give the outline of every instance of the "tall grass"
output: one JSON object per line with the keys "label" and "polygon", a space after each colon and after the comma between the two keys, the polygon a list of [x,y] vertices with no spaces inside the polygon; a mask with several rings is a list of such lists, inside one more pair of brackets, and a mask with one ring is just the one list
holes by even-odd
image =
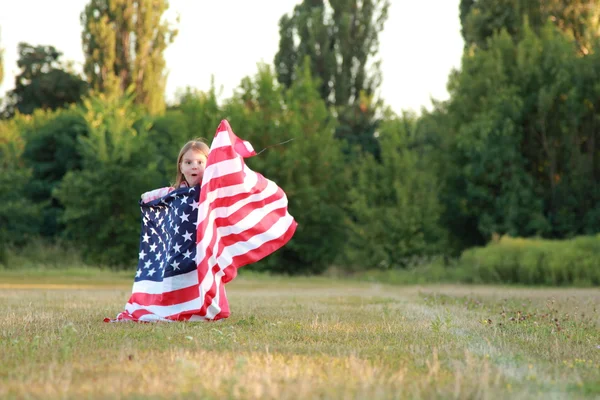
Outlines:
{"label": "tall grass", "polygon": [[531,285],[548,285],[557,286],[576,285],[581,286],[600,285],[600,235],[595,236],[579,237],[567,240],[528,239],[503,237],[482,248],[475,248],[465,251],[459,261],[459,268],[471,273],[463,275],[466,282],[483,283],[515,283]]}

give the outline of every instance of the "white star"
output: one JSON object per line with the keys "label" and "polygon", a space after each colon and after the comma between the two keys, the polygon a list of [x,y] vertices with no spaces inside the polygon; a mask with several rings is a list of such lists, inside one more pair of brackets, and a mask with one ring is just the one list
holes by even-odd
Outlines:
{"label": "white star", "polygon": [[150,250],[151,252],[155,252],[157,247],[158,246],[154,243],[153,242],[150,246]]}
{"label": "white star", "polygon": [[153,268],[147,272],[147,275],[151,276],[157,271]]}
{"label": "white star", "polygon": [[181,204],[186,203],[187,203],[188,196],[187,198],[187,196],[183,196],[180,200],[181,200]]}
{"label": "white star", "polygon": [[143,218],[144,227],[145,226],[147,226],[148,222],[149,221],[145,218]]}
{"label": "white star", "polygon": [[175,227],[173,229],[176,234],[179,234],[179,225],[175,225]]}
{"label": "white star", "polygon": [[182,222],[185,221],[189,222],[188,218],[189,216],[189,214],[186,214],[182,212],[181,218]]}
{"label": "white star", "polygon": [[146,254],[143,249],[139,254],[139,260],[143,260],[145,258]]}
{"label": "white star", "polygon": [[158,235],[157,231],[153,228],[150,229],[151,231],[154,235]]}
{"label": "white star", "polygon": [[188,190],[192,191],[195,191],[195,188],[193,187]]}
{"label": "white star", "polygon": [[184,258],[190,258],[192,253],[189,250],[189,249],[183,254],[184,256]]}
{"label": "white star", "polygon": [[156,259],[154,260],[158,261],[160,259],[161,255],[161,254],[159,251],[156,255]]}
{"label": "white star", "polygon": [[145,233],[143,237],[143,242],[148,243],[149,243],[150,236]]}
{"label": "white star", "polygon": [[186,232],[183,236],[185,240],[185,241],[190,240],[190,241],[192,240],[191,237],[193,233],[187,232],[186,230]]}
{"label": "white star", "polygon": [[147,269],[151,266],[152,262],[150,261],[146,261],[145,266],[144,264],[144,269]]}
{"label": "white star", "polygon": [[181,263],[174,261],[170,264],[172,266],[174,270],[180,270],[179,265]]}
{"label": "white star", "polygon": [[157,209],[155,213],[155,218],[159,218],[160,216],[160,209]]}
{"label": "white star", "polygon": [[161,225],[163,221],[163,217],[161,217],[158,221],[158,225]]}
{"label": "white star", "polygon": [[197,229],[198,227],[198,226],[200,223],[199,219],[198,221],[197,219],[194,223],[194,224],[196,227]]}
{"label": "white star", "polygon": [[145,215],[146,219],[149,219],[150,217],[147,211],[144,215]]}
{"label": "white star", "polygon": [[192,204],[191,205],[191,206],[194,210],[198,209],[199,205],[199,203],[195,201],[194,200]]}
{"label": "white star", "polygon": [[136,278],[139,277],[140,277],[142,271],[138,269],[136,272]]}
{"label": "white star", "polygon": [[177,244],[176,243],[173,247],[175,252],[178,253],[180,252],[181,245]]}

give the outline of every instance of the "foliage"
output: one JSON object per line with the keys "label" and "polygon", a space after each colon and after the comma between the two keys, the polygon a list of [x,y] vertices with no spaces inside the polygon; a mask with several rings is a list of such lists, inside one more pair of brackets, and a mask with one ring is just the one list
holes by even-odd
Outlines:
{"label": "foliage", "polygon": [[65,66],[59,59],[63,55],[52,46],[35,46],[25,43],[18,43],[19,59],[17,64],[21,71],[15,78],[15,88],[8,92],[8,102],[4,112],[5,117],[10,117],[17,111],[23,114],[31,114],[35,109],[55,110],[80,101],[86,94],[88,89],[85,81],[71,71],[69,66]]}
{"label": "foliage", "polygon": [[4,61],[3,56],[4,48],[3,50],[0,46],[0,84],[1,86],[4,76]]}
{"label": "foliage", "polygon": [[504,28],[514,39],[521,40],[524,36],[523,24],[526,20],[532,30],[539,34],[548,21],[572,39],[581,54],[589,54],[600,35],[600,0],[477,0],[460,0],[460,16],[462,27],[462,33],[466,47],[487,48],[487,40]]}
{"label": "foliage", "polygon": [[412,147],[417,126],[416,117],[408,114],[399,117],[387,116],[386,121],[379,132],[381,146],[381,162],[376,161],[370,154],[362,154],[351,167],[352,182],[348,191],[349,203],[346,218],[350,234],[341,261],[345,265],[360,269],[387,268],[405,268],[411,265],[421,263],[423,259],[442,252],[443,233],[439,223],[442,208],[438,198],[438,186],[434,171]]}
{"label": "foliage", "polygon": [[471,272],[465,275],[470,282],[485,283],[516,283],[530,285],[550,285],[554,286],[581,285],[600,285],[600,236],[579,237],[564,241],[555,240],[529,239],[503,237],[483,248],[473,248],[465,251],[458,262],[461,269]]}
{"label": "foliage", "polygon": [[84,70],[91,86],[95,91],[103,93],[109,97],[119,97],[128,91],[131,86],[137,104],[143,104],[150,114],[161,114],[165,108],[164,94],[166,82],[164,51],[168,45],[172,43],[177,33],[162,16],[168,8],[168,0],[90,0],[80,17],[83,28],[82,39],[85,58]]}
{"label": "foliage", "polygon": [[28,187],[28,197],[33,203],[42,205],[43,221],[40,227],[40,234],[51,237],[59,235],[63,228],[59,222],[63,209],[56,198],[51,197],[53,190],[59,184],[66,173],[71,170],[77,170],[81,168],[81,156],[78,151],[77,146],[78,137],[87,136],[88,125],[78,109],[73,108],[56,112],[48,112],[36,111],[27,125],[21,129],[26,142],[23,154],[23,161],[32,169],[32,175]]}
{"label": "foliage", "polygon": [[28,182],[31,176],[31,169],[27,168],[22,158],[23,150],[25,143],[19,132],[18,125],[19,121],[11,121],[0,121],[0,204],[3,204],[0,208],[0,262],[4,262],[6,255],[6,246],[13,245],[24,245],[30,238],[36,234],[40,223],[40,207],[27,201],[28,193]]}
{"label": "foliage", "polygon": [[79,136],[79,150],[82,157],[82,170],[69,170],[54,193],[65,209],[62,220],[66,227],[65,231],[68,237],[84,249],[84,254],[88,259],[102,264],[124,266],[134,264],[139,241],[139,225],[140,215],[138,205],[141,193],[152,189],[160,179],[147,142],[148,123],[144,123],[143,116],[133,105],[131,98],[118,101],[102,97],[85,100],[84,116],[89,126],[89,137]]}
{"label": "foliage", "polygon": [[494,233],[525,237],[535,235],[559,238],[598,232],[599,185],[600,165],[597,158],[598,146],[595,126],[598,116],[598,86],[596,82],[600,67],[598,55],[580,57],[574,42],[550,24],[538,35],[525,24],[522,40],[515,42],[505,30],[494,36],[488,41],[488,48],[464,55],[462,70],[452,75],[449,84],[451,98],[443,111],[446,124],[442,131],[448,156],[438,172],[443,182],[442,201],[447,206],[444,221],[455,237],[463,237],[465,226],[472,238],[462,246],[474,245],[489,240]]}
{"label": "foliage", "polygon": [[[286,93],[278,84],[270,68],[262,66],[254,79],[247,78],[243,82],[237,95],[225,108],[233,128],[240,136],[251,142],[257,151],[273,146],[257,156],[246,160],[250,167],[278,184],[288,195],[290,214],[296,218],[298,225],[296,233],[289,243],[273,255],[252,268],[294,274],[322,272],[336,256],[344,240],[342,225],[343,181],[343,164],[340,144],[334,139],[334,122],[319,94],[317,85],[307,67]],[[291,140],[293,141],[280,145],[276,144]]]}
{"label": "foliage", "polygon": [[378,37],[384,26],[390,4],[388,0],[342,1],[305,0],[295,7],[291,16],[285,15],[280,19],[280,38],[279,49],[274,60],[278,81],[288,89],[301,76],[306,57],[309,61],[310,69],[317,79],[320,96],[329,105],[335,106],[338,125],[336,136],[348,140],[351,145],[358,144],[374,154],[378,152],[377,143],[373,136],[378,123],[376,116],[380,103],[374,100],[381,78],[378,61],[372,61],[378,50]]}

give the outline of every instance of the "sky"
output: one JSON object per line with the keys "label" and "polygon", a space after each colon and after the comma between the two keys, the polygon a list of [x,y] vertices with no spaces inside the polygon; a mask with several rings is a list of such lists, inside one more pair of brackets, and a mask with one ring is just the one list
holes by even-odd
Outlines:
{"label": "sky", "polygon": [[[301,0],[170,0],[170,7],[166,17],[173,21],[179,16],[179,34],[165,52],[168,76],[166,91],[167,102],[175,101],[178,92],[188,87],[200,90],[209,90],[213,78],[221,98],[229,98],[244,77],[256,75],[259,63],[273,64],[279,41],[278,22],[283,14],[290,13]],[[411,110],[419,113],[422,107],[431,109],[431,99],[444,100],[448,98],[446,83],[451,70],[460,66],[463,45],[458,14],[459,0],[391,0],[390,14],[380,37],[379,55],[383,80],[379,95],[396,113]],[[4,49],[4,77],[0,90],[0,99],[14,87],[14,77],[18,74],[17,59],[18,42],[26,42],[33,45],[52,45],[63,54],[62,61],[72,61],[76,71],[81,72],[84,59],[82,52],[80,14],[89,0],[0,0],[0,48]]]}

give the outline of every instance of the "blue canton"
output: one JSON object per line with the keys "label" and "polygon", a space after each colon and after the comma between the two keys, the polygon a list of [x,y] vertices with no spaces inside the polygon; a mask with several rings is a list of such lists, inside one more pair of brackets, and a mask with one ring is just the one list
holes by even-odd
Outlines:
{"label": "blue canton", "polygon": [[160,283],[165,278],[187,273],[196,269],[195,257],[196,253],[196,242],[197,218],[199,202],[200,189],[198,185],[190,188],[182,187],[161,198],[145,203],[140,202],[142,217],[138,267],[135,276],[135,281],[149,280]]}

